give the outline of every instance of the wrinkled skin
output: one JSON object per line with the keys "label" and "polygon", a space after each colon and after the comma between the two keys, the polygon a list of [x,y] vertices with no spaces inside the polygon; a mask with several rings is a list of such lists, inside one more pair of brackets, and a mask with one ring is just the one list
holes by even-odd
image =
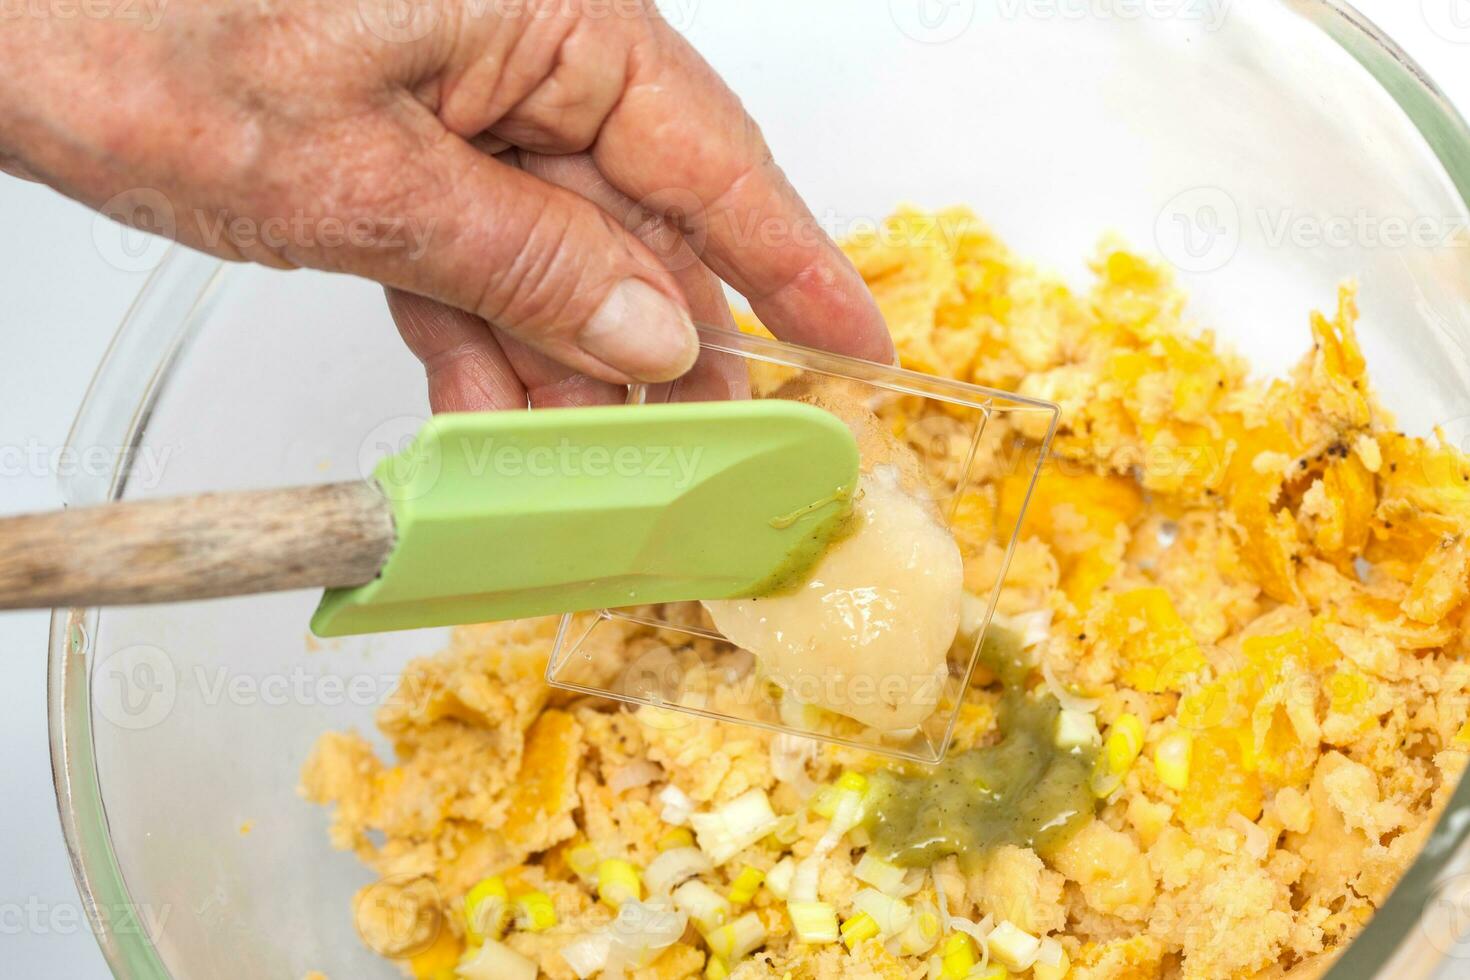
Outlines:
{"label": "wrinkled skin", "polygon": [[[757,314],[782,338],[885,362],[894,358],[887,332],[860,279],[791,188],[737,99],[680,36],[639,0],[432,0],[410,8],[395,0],[152,0],[118,3],[115,17],[19,15],[0,30],[0,165],[116,217],[225,258],[356,273],[387,284],[391,311],[412,351],[424,362],[436,411],[620,401],[622,383],[669,380],[688,371],[697,353],[690,319],[728,324],[720,278],[749,298]],[[712,392],[739,391],[718,363],[700,366]]]}

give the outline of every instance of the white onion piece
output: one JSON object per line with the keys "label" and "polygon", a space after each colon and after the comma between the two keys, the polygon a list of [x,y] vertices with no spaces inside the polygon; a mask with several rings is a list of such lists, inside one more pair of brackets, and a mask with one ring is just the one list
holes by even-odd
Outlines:
{"label": "white onion piece", "polygon": [[824,855],[814,853],[797,864],[789,890],[789,901],[802,902],[814,902],[818,900],[818,887],[821,863]]}
{"label": "white onion piece", "polygon": [[980,950],[980,960],[975,968],[982,973],[991,963],[991,946],[987,941],[992,929],[995,929],[995,915],[988,915],[977,923],[960,915],[951,915],[949,928],[958,933],[963,933],[975,941],[975,946]]}
{"label": "white onion piece", "polygon": [[754,788],[715,810],[690,816],[690,820],[700,848],[716,864],[723,864],[773,831],[780,820],[771,807],[765,790]]}
{"label": "white onion piece", "polygon": [[1257,861],[1265,860],[1269,852],[1270,840],[1268,833],[1258,825],[1236,811],[1232,811],[1227,818],[1227,825],[1241,833],[1244,838],[1244,847],[1247,854]]}
{"label": "white onion piece", "polygon": [[1049,638],[1053,612],[1049,609],[1040,609],[1008,616],[997,613],[992,617],[994,621],[1011,631],[1019,634],[1022,647],[1029,649],[1040,645]]}
{"label": "white onion piece", "polygon": [[539,973],[538,964],[497,941],[486,938],[475,956],[457,967],[455,974],[465,980],[536,980]]}
{"label": "white onion piece", "polygon": [[607,782],[608,787],[617,795],[631,789],[649,785],[664,777],[662,768],[649,760],[635,760],[621,767],[612,773]]}
{"label": "white onion piece", "polygon": [[927,873],[919,869],[910,869],[905,878],[903,886],[894,893],[895,897],[907,898],[919,892],[927,879]]}
{"label": "white onion piece", "polygon": [[988,915],[978,923],[970,919],[959,916],[950,916],[949,924],[954,930],[967,934],[979,944],[985,942],[994,925],[993,916]]}
{"label": "white onion piece", "polygon": [[662,952],[681,938],[687,929],[688,917],[667,901],[655,899],[648,901],[629,900],[622,903],[617,916],[606,928],[611,944],[610,962],[640,970],[652,963]]}
{"label": "white onion piece", "polygon": [[936,894],[936,901],[938,908],[941,926],[944,931],[949,931],[951,919],[949,912],[948,901],[942,885],[939,881],[936,873],[931,870],[930,874]]}
{"label": "white onion piece", "polygon": [[606,932],[599,930],[567,945],[560,950],[560,954],[580,979],[585,980],[606,967],[610,956],[612,944],[611,938]]}
{"label": "white onion piece", "polygon": [[1103,704],[1102,699],[1082,697],[1071,692],[1064,687],[1055,676],[1049,664],[1043,661],[1041,665],[1042,674],[1047,688],[1064,709],[1087,713],[1093,713]]}
{"label": "white onion piece", "polygon": [[1052,937],[1043,937],[1036,958],[1036,962],[1049,967],[1059,967],[1063,961],[1064,950],[1059,941]]}
{"label": "white onion piece", "polygon": [[816,757],[817,744],[814,740],[800,736],[783,733],[776,736],[771,743],[770,754],[772,773],[778,781],[791,785],[803,799],[810,797],[815,790],[815,784],[808,775],[807,764]]}
{"label": "white onion piece", "polygon": [[856,792],[842,792],[836,811],[827,830],[814,847],[813,856],[824,856],[835,850],[845,835],[862,821],[864,814],[864,797]]}
{"label": "white onion piece", "polygon": [[662,852],[650,862],[643,874],[644,881],[652,894],[666,895],[689,878],[712,871],[713,865],[705,854],[696,847],[681,847]]}
{"label": "white onion piece", "polygon": [[875,889],[867,888],[858,891],[852,898],[852,904],[855,909],[870,916],[878,925],[881,938],[885,941],[906,930],[912,919],[912,909],[904,901],[890,897]]}
{"label": "white onion piece", "polygon": [[664,822],[676,826],[687,826],[695,809],[694,801],[681,790],[671,783],[658,794],[657,799],[664,805],[659,818]]}
{"label": "white onion piece", "polygon": [[990,961],[990,952],[987,938],[994,927],[994,920],[992,915],[986,915],[981,921],[977,923],[967,918],[958,916],[951,916],[948,923],[949,927],[970,936],[975,942],[980,952],[980,959],[976,969],[982,973],[988,966]]}

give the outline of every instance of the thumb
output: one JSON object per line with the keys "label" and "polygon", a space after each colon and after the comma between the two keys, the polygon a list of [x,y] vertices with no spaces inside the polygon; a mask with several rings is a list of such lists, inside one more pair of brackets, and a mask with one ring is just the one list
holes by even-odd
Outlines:
{"label": "thumb", "polygon": [[414,252],[363,249],[344,252],[345,270],[463,309],[577,371],[615,383],[668,381],[687,372],[699,354],[699,343],[682,290],[654,253],[601,209],[580,196],[505,164],[447,133],[442,138],[416,147],[409,169],[416,189],[403,195],[402,218],[421,231],[423,245]]}

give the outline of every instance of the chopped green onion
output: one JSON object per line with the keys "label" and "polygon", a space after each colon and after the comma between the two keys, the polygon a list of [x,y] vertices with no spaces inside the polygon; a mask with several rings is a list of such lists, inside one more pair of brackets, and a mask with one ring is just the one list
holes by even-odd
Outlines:
{"label": "chopped green onion", "polygon": [[1125,774],[1141,753],[1144,743],[1145,734],[1142,722],[1135,714],[1125,713],[1117,718],[1110,727],[1106,742],[1104,755],[1110,770],[1120,775]]}
{"label": "chopped green onion", "polygon": [[466,895],[464,908],[466,932],[473,944],[489,939],[499,939],[503,934],[508,924],[509,892],[502,878],[494,876],[479,881]]}
{"label": "chopped green onion", "polygon": [[466,980],[536,980],[540,971],[536,963],[496,941],[487,939],[469,954],[455,967],[455,975]]}
{"label": "chopped green onion", "polygon": [[1009,969],[1018,972],[1029,969],[1035,963],[1041,944],[1039,939],[1016,926],[1008,920],[1003,920],[987,935],[987,945],[993,959]]}
{"label": "chopped green onion", "polygon": [[899,898],[907,877],[907,870],[898,867],[868,851],[864,853],[854,870],[854,876],[860,881],[870,885],[887,895]]}
{"label": "chopped green onion", "polygon": [[1187,788],[1189,784],[1192,753],[1192,738],[1188,732],[1174,732],[1163,739],[1157,746],[1154,754],[1156,770],[1161,781],[1170,788],[1181,791]]}
{"label": "chopped green onion", "polygon": [[691,831],[684,827],[676,827],[658,841],[658,850],[663,851],[674,850],[682,848],[695,846],[695,840]]}
{"label": "chopped green onion", "polygon": [[835,910],[830,904],[822,902],[795,902],[787,904],[787,910],[797,937],[800,942],[810,944],[822,944],[836,942],[839,937],[839,927]]}
{"label": "chopped green onion", "polygon": [[599,854],[593,846],[584,843],[573,848],[567,852],[566,858],[568,865],[581,880],[589,885],[595,885],[598,864],[602,861]]}
{"label": "chopped green onion", "polygon": [[881,937],[885,940],[901,932],[908,927],[913,915],[911,908],[904,901],[893,898],[870,888],[861,890],[853,896],[852,903],[855,908],[870,915],[879,926]]}
{"label": "chopped green onion", "polygon": [[639,900],[642,895],[641,881],[637,869],[629,862],[617,859],[608,859],[599,863],[597,874],[599,899],[616,911],[626,900]]}
{"label": "chopped green onion", "polygon": [[961,933],[954,933],[946,939],[941,949],[942,969],[941,976],[946,980],[964,980],[976,966],[978,962],[975,944],[969,936]]}
{"label": "chopped green onion", "polygon": [[663,805],[659,818],[665,823],[681,827],[689,823],[695,807],[693,800],[671,782],[656,797]]}
{"label": "chopped green onion", "polygon": [[557,924],[558,918],[554,905],[549,895],[539,891],[533,891],[517,897],[515,902],[518,914],[517,919],[518,927],[526,931],[539,933],[546,931]]}
{"label": "chopped green onion", "polygon": [[1090,712],[1062,709],[1057,716],[1055,734],[1055,743],[1057,747],[1066,750],[1080,749],[1098,744],[1101,738],[1097,725],[1096,716]]}
{"label": "chopped green onion", "polygon": [[943,930],[939,914],[926,902],[923,907],[917,910],[906,927],[897,936],[901,952],[907,956],[918,956],[927,954],[938,942]]}
{"label": "chopped green onion", "polygon": [[759,915],[754,912],[750,912],[733,921],[706,934],[705,938],[712,952],[727,963],[741,959],[764,943],[767,937],[767,930]]}
{"label": "chopped green onion", "polygon": [[774,812],[764,791],[758,788],[751,790],[722,807],[709,813],[695,814],[690,818],[700,847],[716,865],[724,864],[771,832],[780,820]]}
{"label": "chopped green onion", "polygon": [[834,785],[820,786],[809,802],[809,808],[819,816],[830,820],[835,813],[840,792]]}
{"label": "chopped green onion", "polygon": [[870,939],[877,937],[880,931],[877,923],[867,912],[860,912],[844,921],[841,928],[841,936],[842,940],[849,950],[855,950],[857,946]]}
{"label": "chopped green onion", "polygon": [[751,901],[765,878],[765,874],[755,867],[745,865],[731,886],[728,897],[733,904],[745,904]]}
{"label": "chopped green onion", "polygon": [[822,859],[821,855],[814,853],[796,865],[789,891],[788,901],[816,901],[818,897],[818,886]]}
{"label": "chopped green onion", "polygon": [[1051,937],[1044,938],[1032,970],[1034,980],[1064,980],[1070,968],[1070,961],[1059,941]]}
{"label": "chopped green onion", "polygon": [[664,851],[652,860],[644,872],[643,878],[651,893],[665,895],[670,893],[677,886],[692,877],[712,871],[714,867],[703,852],[692,846]]}
{"label": "chopped green onion", "polygon": [[730,903],[706,884],[695,879],[684,883],[673,892],[672,898],[676,908],[685,913],[701,931],[709,932],[729,922],[732,911]]}
{"label": "chopped green onion", "polygon": [[784,900],[788,899],[796,869],[796,861],[788,855],[780,860],[766,875],[765,886],[778,898]]}

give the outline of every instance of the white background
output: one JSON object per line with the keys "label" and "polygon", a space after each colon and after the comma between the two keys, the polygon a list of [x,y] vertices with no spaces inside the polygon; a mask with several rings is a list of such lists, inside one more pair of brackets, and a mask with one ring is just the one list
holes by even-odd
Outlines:
{"label": "white background", "polygon": [[[74,412],[116,325],[146,274],[123,272],[106,262],[94,244],[91,213],[47,190],[0,176],[0,276],[5,292],[0,307],[0,451],[0,514],[59,507],[54,476],[39,468],[14,475],[15,449],[62,447]],[[106,968],[83,924],[59,829],[51,785],[45,711],[45,664],[48,617],[42,613],[0,614],[0,652],[10,668],[0,691],[0,960],[0,973],[24,977],[106,977]],[[1358,6],[1423,65],[1466,113],[1470,115],[1470,43],[1452,43],[1431,30],[1426,15],[1458,4],[1462,17],[1470,17],[1468,0],[1360,0]]]}

